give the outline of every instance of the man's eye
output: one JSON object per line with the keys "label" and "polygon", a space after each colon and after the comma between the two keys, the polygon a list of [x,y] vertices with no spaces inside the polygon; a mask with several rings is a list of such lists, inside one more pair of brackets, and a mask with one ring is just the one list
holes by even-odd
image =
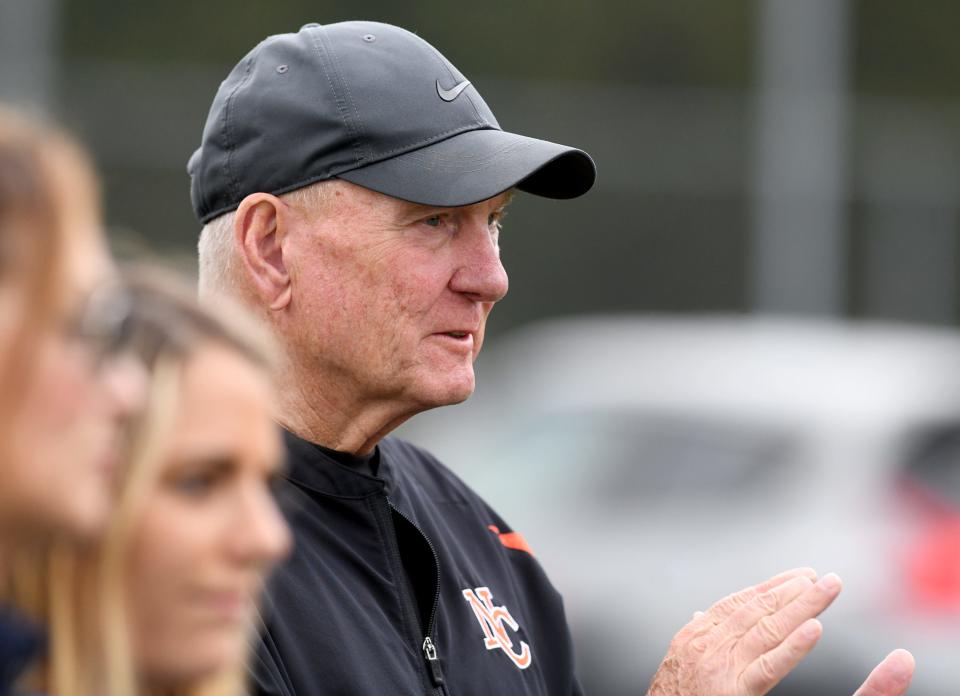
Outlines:
{"label": "man's eye", "polygon": [[424,219],[423,222],[429,226],[434,227],[439,227],[442,222],[442,217],[439,215],[435,215]]}
{"label": "man's eye", "polygon": [[501,210],[491,213],[488,217],[488,226],[491,227],[495,226],[498,228],[502,227],[503,219],[506,214],[506,210]]}

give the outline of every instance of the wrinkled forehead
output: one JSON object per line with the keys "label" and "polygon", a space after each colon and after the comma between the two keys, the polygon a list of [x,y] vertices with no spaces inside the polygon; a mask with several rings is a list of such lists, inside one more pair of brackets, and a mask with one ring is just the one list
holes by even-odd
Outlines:
{"label": "wrinkled forehead", "polygon": [[327,199],[341,203],[346,207],[366,210],[371,213],[391,213],[401,215],[426,211],[448,210],[448,211],[504,208],[512,202],[516,189],[509,189],[483,201],[469,205],[446,208],[426,205],[409,201],[372,190],[344,180],[335,180],[327,183],[331,184]]}

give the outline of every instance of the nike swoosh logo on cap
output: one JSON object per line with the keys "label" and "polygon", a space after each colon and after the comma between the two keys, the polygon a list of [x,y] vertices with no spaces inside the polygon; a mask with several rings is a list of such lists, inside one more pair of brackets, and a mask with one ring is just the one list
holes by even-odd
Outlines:
{"label": "nike swoosh logo on cap", "polygon": [[448,90],[441,87],[439,80],[437,80],[436,85],[437,93],[441,99],[447,102],[452,102],[470,85],[470,81],[466,80],[456,85],[451,89]]}

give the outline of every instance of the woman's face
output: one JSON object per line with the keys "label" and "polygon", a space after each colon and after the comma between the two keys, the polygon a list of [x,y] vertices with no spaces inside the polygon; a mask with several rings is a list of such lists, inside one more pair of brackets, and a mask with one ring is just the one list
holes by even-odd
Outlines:
{"label": "woman's face", "polygon": [[[63,205],[71,205],[70,229],[64,231],[64,266],[58,279],[63,288],[49,322],[39,328],[23,366],[17,366],[21,386],[6,425],[0,503],[0,542],[17,544],[55,533],[88,538],[100,531],[109,513],[111,476],[116,465],[124,419],[141,404],[145,379],[144,372],[132,358],[100,360],[92,341],[73,330],[86,310],[88,296],[111,276],[113,269],[100,229],[99,215],[92,196],[78,194]],[[20,282],[9,279],[0,286],[0,365],[7,359],[32,301]]]}
{"label": "woman's face", "polygon": [[142,677],[152,684],[182,684],[243,663],[256,601],[267,570],[290,550],[290,533],[275,504],[270,486],[278,474],[283,451],[279,431],[271,418],[272,392],[267,376],[234,351],[211,344],[197,352],[184,367],[175,428],[166,461],[136,523],[132,544],[129,593],[133,620],[135,658]]}

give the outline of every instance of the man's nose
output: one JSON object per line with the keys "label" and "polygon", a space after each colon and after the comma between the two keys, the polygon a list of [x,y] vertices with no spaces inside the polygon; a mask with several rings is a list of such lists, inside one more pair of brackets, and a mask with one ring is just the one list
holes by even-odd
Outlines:
{"label": "man's nose", "polygon": [[508,288],[508,276],[501,261],[499,248],[496,238],[484,219],[470,224],[467,228],[461,229],[459,237],[460,244],[458,248],[460,265],[450,281],[450,288],[456,292],[462,293],[479,302],[496,302],[506,295]]}

